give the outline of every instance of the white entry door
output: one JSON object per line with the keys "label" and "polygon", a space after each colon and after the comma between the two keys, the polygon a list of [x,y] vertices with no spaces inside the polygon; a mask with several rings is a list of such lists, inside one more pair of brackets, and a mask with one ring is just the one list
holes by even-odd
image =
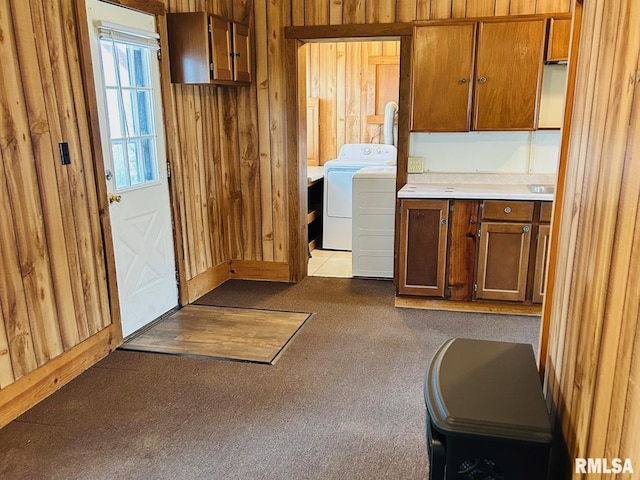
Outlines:
{"label": "white entry door", "polygon": [[110,199],[110,213],[122,323],[123,337],[127,336],[154,320],[177,305],[177,291],[169,193],[168,187],[159,73],[158,44],[154,16],[94,0],[87,0],[87,12],[91,42],[92,59],[100,119],[101,138],[105,164],[105,179]]}

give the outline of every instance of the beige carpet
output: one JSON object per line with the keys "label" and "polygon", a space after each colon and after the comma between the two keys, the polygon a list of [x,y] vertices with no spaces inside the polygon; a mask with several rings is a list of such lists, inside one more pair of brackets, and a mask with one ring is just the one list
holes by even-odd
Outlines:
{"label": "beige carpet", "polygon": [[119,348],[130,350],[243,361],[273,364],[296,333],[311,315],[308,313],[196,305],[188,305],[127,341]]}

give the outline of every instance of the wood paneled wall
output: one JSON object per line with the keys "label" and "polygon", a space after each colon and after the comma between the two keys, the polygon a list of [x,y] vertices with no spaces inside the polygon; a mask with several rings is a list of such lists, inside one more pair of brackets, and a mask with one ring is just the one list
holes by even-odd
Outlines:
{"label": "wood paneled wall", "polygon": [[582,29],[578,54],[575,92],[563,187],[563,209],[554,213],[559,219],[554,241],[557,251],[552,302],[550,306],[548,348],[544,363],[546,394],[567,447],[567,465],[559,478],[594,479],[606,478],[627,479],[636,477],[628,474],[610,475],[574,473],[573,462],[575,457],[614,458],[632,458],[636,476],[640,467],[640,282],[640,138],[640,4],[635,0],[623,0],[611,3],[604,0],[585,0],[583,7],[576,5],[576,12],[582,12]]}
{"label": "wood paneled wall", "polygon": [[387,1],[369,0],[292,0],[291,21],[294,26],[312,25],[407,22],[419,20],[490,16],[569,12],[572,4],[571,0],[391,0]]}
{"label": "wood paneled wall", "polygon": [[[189,280],[218,265],[233,259],[273,260],[276,256],[271,225],[261,222],[263,208],[270,216],[271,202],[262,203],[262,193],[270,199],[272,184],[270,176],[262,178],[258,147],[257,86],[255,82],[249,87],[173,85],[174,106],[168,112],[175,111],[178,137],[172,141],[179,152],[177,169],[183,238],[186,276]],[[167,12],[202,11],[227,17],[253,26],[253,1],[209,0],[165,0]]]}
{"label": "wood paneled wall", "polygon": [[376,41],[374,42],[344,42],[310,43],[303,47],[308,50],[307,73],[307,96],[319,98],[319,164],[335,158],[340,147],[346,143],[383,143],[383,132],[382,125],[368,122],[367,117],[375,101],[371,94],[377,88],[369,73],[369,57],[399,57],[400,41]]}
{"label": "wood paneled wall", "polygon": [[[5,422],[14,399],[22,395],[22,408],[33,402],[25,392],[38,380],[41,393],[53,389],[60,379],[31,375],[102,331],[112,331],[105,266],[105,256],[95,184],[95,177],[76,35],[76,25],[72,1],[0,0],[0,171],[0,335],[0,426]],[[61,142],[68,142],[72,164],[62,166],[58,147]],[[107,340],[104,350],[112,346],[111,340]],[[117,340],[117,333],[109,334]]]}

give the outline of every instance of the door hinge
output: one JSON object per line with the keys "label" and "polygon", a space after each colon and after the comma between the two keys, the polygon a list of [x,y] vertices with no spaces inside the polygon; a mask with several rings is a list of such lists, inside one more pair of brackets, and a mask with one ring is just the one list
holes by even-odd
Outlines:
{"label": "door hinge", "polygon": [[170,178],[171,176],[171,168],[170,163],[168,160],[166,163],[167,175],[167,177]]}
{"label": "door hinge", "polygon": [[175,273],[175,277],[176,285],[180,285],[180,276],[178,271],[176,269]]}
{"label": "door hinge", "polygon": [[473,287],[473,291],[476,292],[478,291],[478,286],[476,282]]}
{"label": "door hinge", "polygon": [[162,58],[161,50],[159,48],[157,51],[157,58],[159,62]]}
{"label": "door hinge", "polygon": [[481,228],[478,228],[477,235],[478,239],[481,235]]}

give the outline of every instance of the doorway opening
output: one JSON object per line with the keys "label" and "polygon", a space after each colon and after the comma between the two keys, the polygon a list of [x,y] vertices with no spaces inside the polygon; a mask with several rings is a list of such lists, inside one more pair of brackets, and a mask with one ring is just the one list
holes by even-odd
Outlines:
{"label": "doorway opening", "polygon": [[301,47],[306,58],[305,80],[306,88],[306,132],[307,158],[300,161],[306,164],[307,180],[307,213],[309,256],[307,272],[308,276],[387,278],[393,278],[393,249],[395,194],[395,161],[383,161],[387,171],[384,175],[389,187],[383,194],[383,215],[377,215],[371,228],[377,230],[375,240],[378,244],[373,256],[367,251],[366,265],[373,261],[374,268],[366,272],[358,266],[359,250],[358,235],[353,235],[352,185],[352,178],[358,177],[353,173],[369,166],[365,163],[334,171],[326,164],[338,158],[344,145],[360,145],[375,157],[375,147],[390,141],[397,145],[397,130],[396,111],[392,112],[393,139],[385,138],[383,124],[386,105],[392,102],[397,106],[399,101],[400,61],[400,41],[396,39],[381,39],[345,41],[308,42]]}

